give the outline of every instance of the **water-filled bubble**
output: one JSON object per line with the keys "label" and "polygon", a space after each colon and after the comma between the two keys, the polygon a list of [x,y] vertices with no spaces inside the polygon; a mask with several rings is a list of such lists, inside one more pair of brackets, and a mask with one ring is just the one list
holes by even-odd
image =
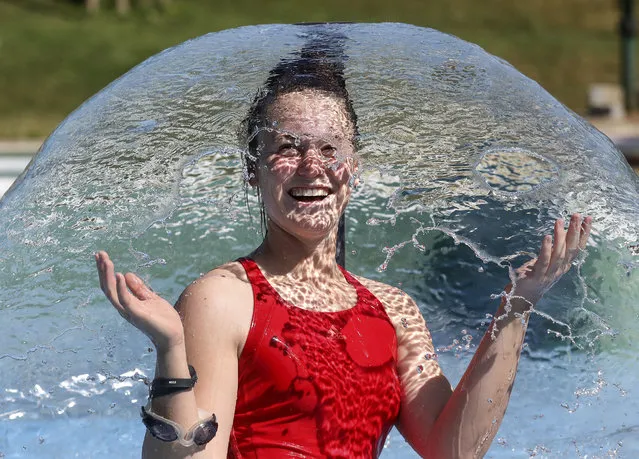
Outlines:
{"label": "water-filled bubble", "polygon": [[[358,255],[347,259],[347,268],[356,273],[399,286],[415,298],[429,325],[443,370],[455,385],[473,353],[451,344],[463,329],[486,329],[509,278],[509,267],[518,266],[537,252],[543,235],[551,233],[554,219],[577,211],[594,217],[594,235],[583,260],[535,306],[509,410],[499,432],[509,446],[492,445],[491,457],[512,457],[550,450],[556,456],[573,454],[575,441],[583,455],[619,450],[631,457],[639,453],[639,442],[631,427],[639,423],[639,397],[629,389],[636,386],[639,292],[636,251],[639,241],[639,180],[611,141],[505,62],[468,43],[436,31],[400,24],[344,24],[340,25],[248,27],[207,35],[156,55],[104,89],[68,117],[48,139],[32,163],[0,202],[0,306],[6,328],[0,339],[3,432],[0,451],[9,457],[107,455],[138,458],[143,431],[135,406],[144,402],[155,359],[146,338],[122,321],[100,293],[91,254],[105,248],[123,271],[136,271],[161,295],[173,302],[186,285],[215,266],[250,252],[259,242],[261,233],[258,200],[244,187],[250,177],[239,158],[246,145],[237,141],[237,131],[255,94],[277,62],[290,57],[319,32],[343,35],[347,87],[358,115],[361,179],[346,215],[346,246]],[[393,441],[385,457],[411,457],[406,446]],[[599,372],[607,384],[594,395],[576,390],[595,387]]]}

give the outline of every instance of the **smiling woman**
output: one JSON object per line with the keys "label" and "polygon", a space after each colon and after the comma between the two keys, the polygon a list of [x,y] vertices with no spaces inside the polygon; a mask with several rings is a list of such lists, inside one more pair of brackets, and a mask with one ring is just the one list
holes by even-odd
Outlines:
{"label": "smiling woman", "polygon": [[[557,220],[553,235],[543,239],[539,257],[521,267],[505,290],[504,298],[458,387],[454,392],[436,360],[424,357],[436,354],[429,331],[415,302],[399,289],[352,275],[336,262],[338,230],[355,181],[357,122],[343,79],[338,38],[319,35],[297,57],[278,64],[253,104],[245,121],[250,151],[244,156],[249,183],[259,191],[267,230],[261,245],[247,256],[213,269],[185,289],[175,309],[131,274],[118,274],[105,251],[95,255],[102,289],[119,313],[151,338],[157,349],[157,367],[146,416],[165,426],[194,426],[184,438],[166,437],[151,427],[145,439],[143,456],[157,458],[194,457],[301,457],[378,458],[389,430],[394,424],[419,455],[437,458],[481,457],[488,449],[502,419],[510,397],[531,307],[569,268],[588,240],[591,219],[573,215],[566,232],[563,220]],[[197,443],[188,436],[212,420],[220,421],[218,430]],[[171,389],[157,392],[156,385]]]}

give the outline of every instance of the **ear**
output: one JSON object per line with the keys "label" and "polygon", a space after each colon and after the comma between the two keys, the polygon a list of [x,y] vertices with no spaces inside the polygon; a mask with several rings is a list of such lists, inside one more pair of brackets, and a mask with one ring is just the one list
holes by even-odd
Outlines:
{"label": "ear", "polygon": [[353,188],[356,189],[358,188],[361,182],[360,179],[358,172],[359,172],[359,161],[357,157],[355,157],[353,166],[351,174],[355,177],[354,181],[353,182]]}
{"label": "ear", "polygon": [[258,185],[257,168],[258,167],[256,167],[251,170],[247,170],[248,180],[247,180],[250,186],[254,188]]}

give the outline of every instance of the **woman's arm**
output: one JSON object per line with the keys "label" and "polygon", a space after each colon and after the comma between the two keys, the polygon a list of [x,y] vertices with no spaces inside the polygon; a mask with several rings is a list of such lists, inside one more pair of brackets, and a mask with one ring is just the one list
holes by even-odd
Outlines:
{"label": "woman's arm", "polygon": [[[185,335],[183,345],[168,352],[158,352],[156,376],[189,378],[188,363],[197,370],[198,380],[193,390],[164,396],[153,399],[152,410],[161,416],[174,421],[187,429],[199,420],[198,409],[215,414],[218,422],[218,431],[216,437],[204,447],[185,448],[177,442],[168,443],[157,440],[147,432],[144,443],[142,458],[147,459],[172,459],[189,457],[203,459],[226,457],[235,408],[238,379],[238,345],[242,338],[240,325],[242,308],[237,307],[244,299],[241,294],[244,290],[233,284],[241,281],[212,275],[189,286],[182,295],[176,306],[183,322]],[[250,324],[250,316],[246,319]]]}
{"label": "woman's arm", "polygon": [[[470,364],[456,388],[439,415],[427,439],[425,456],[435,458],[472,458],[483,457],[490,446],[504,417],[513,387],[528,321],[528,314],[518,317],[512,312],[506,313],[504,300],[497,311],[496,316],[507,316],[498,322],[493,321],[480,343]],[[528,305],[520,300],[511,301],[513,310],[523,311]]]}
{"label": "woman's arm", "polygon": [[[502,301],[494,320],[484,336],[471,362],[456,389],[452,393],[436,362],[422,358],[433,351],[432,342],[417,306],[413,304],[412,311],[404,321],[406,330],[399,338],[400,359],[399,370],[405,392],[397,428],[420,455],[434,459],[482,457],[488,449],[504,416],[513,386],[528,320],[528,311],[555,282],[567,271],[578,252],[585,247],[590,230],[590,219],[586,219],[582,226],[580,216],[574,215],[566,234],[561,220],[556,222],[554,244],[549,236],[544,239],[539,257],[520,268],[513,290],[509,285],[510,311],[506,311],[506,300]],[[421,364],[423,371],[414,370]]]}
{"label": "woman's arm", "polygon": [[[493,322],[482,339],[468,368],[454,391],[438,365],[430,336],[417,306],[412,300],[408,300],[413,306],[404,319],[405,331],[400,338],[398,367],[403,389],[403,398],[397,427],[410,445],[423,457],[437,459],[482,457],[489,446],[503,418],[510,396],[525,333],[527,320],[515,319],[512,312],[498,322],[498,326]],[[503,302],[497,312],[498,316],[505,313]],[[515,300],[513,307],[519,307]]]}
{"label": "woman's arm", "polygon": [[146,432],[142,456],[146,458],[168,459],[191,457],[203,459],[226,456],[236,400],[238,356],[249,326],[252,307],[251,291],[245,287],[244,283],[223,270],[215,271],[190,285],[181,296],[175,308],[150,290],[133,274],[122,275],[114,272],[113,264],[104,251],[95,255],[102,289],[120,315],[147,335],[154,342],[157,352],[156,377],[189,378],[188,364],[192,365],[198,373],[198,381],[194,389],[154,398],[151,410],[161,416],[179,424],[186,430],[200,419],[198,409],[217,414],[218,430],[216,437],[203,447],[184,448],[177,442],[161,442]]}

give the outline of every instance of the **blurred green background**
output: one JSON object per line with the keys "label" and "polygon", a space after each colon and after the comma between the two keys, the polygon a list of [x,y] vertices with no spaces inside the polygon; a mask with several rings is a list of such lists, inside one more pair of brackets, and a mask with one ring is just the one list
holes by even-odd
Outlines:
{"label": "blurred green background", "polygon": [[218,30],[252,24],[324,21],[348,21],[367,22],[396,21],[434,28],[478,44],[488,51],[510,62],[523,73],[537,81],[558,99],[579,113],[585,114],[588,86],[595,82],[619,83],[620,41],[618,37],[619,1],[610,0],[329,0],[310,2],[287,0],[130,0],[131,10],[125,14],[116,13],[114,0],[101,0],[99,12],[89,13],[83,0],[0,0],[0,139],[43,138],[78,105],[114,79],[153,54],[190,38]]}

